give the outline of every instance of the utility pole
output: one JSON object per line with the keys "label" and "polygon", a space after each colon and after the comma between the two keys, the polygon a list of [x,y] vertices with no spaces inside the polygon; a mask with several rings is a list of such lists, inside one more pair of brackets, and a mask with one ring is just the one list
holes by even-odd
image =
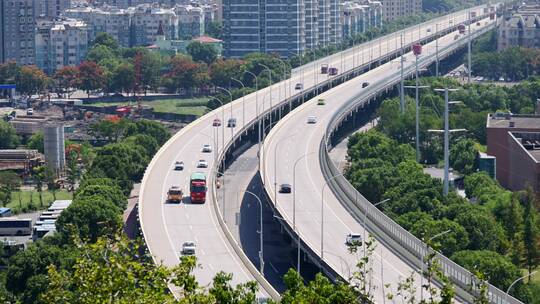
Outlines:
{"label": "utility pole", "polygon": [[461,102],[459,101],[449,101],[449,92],[458,90],[456,89],[443,88],[445,89],[435,89],[435,91],[440,92],[444,92],[445,103],[444,116],[444,130],[428,130],[428,132],[433,132],[444,133],[444,172],[443,191],[443,195],[447,196],[449,189],[449,133],[454,132],[467,131],[464,129],[455,129],[449,130],[449,104],[456,104]]}

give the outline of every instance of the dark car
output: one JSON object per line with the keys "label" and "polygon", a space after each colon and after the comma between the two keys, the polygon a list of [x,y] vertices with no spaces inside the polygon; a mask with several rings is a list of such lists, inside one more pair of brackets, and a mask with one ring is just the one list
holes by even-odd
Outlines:
{"label": "dark car", "polygon": [[303,87],[302,83],[297,83],[295,86],[295,90],[302,90],[303,88]]}
{"label": "dark car", "polygon": [[282,193],[291,193],[292,188],[290,184],[281,184],[280,187],[279,192]]}
{"label": "dark car", "polygon": [[365,87],[369,86],[369,82],[363,82],[362,84],[362,88],[367,88]]}
{"label": "dark car", "polygon": [[216,127],[221,126],[221,120],[216,118],[216,119],[213,120],[213,126]]}
{"label": "dark car", "polygon": [[227,127],[232,128],[236,127],[236,118],[230,118],[228,121]]}

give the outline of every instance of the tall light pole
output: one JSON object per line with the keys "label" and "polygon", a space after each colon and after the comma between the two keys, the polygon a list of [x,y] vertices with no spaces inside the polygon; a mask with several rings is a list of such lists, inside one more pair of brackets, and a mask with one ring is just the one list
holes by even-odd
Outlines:
{"label": "tall light pole", "polygon": [[[300,275],[300,252],[301,254],[300,245],[300,235],[299,230],[295,227],[294,226],[293,230],[297,235],[297,263],[296,270],[299,275]],[[276,215],[273,215],[273,217],[285,222],[287,221],[283,218]]]}
{"label": "tall light pole", "polygon": [[259,65],[266,69],[268,71],[269,75],[270,85],[269,84],[270,102],[270,109],[271,107],[270,116],[270,122],[272,122],[272,102],[272,74],[271,70],[268,66],[259,63]]}
{"label": "tall light pole", "polygon": [[287,139],[288,139],[297,135],[298,134],[294,133],[290,135],[280,139],[276,144],[274,147],[274,198],[276,207],[277,209],[277,149],[279,145]]}
{"label": "tall light pole", "polygon": [[221,87],[215,87],[219,90],[221,90],[229,94],[230,100],[230,116],[231,114],[230,118],[233,118],[233,108],[232,103],[233,99],[232,94],[229,90]]}
{"label": "tall light pole", "polygon": [[297,158],[294,164],[293,169],[293,186],[292,184],[293,190],[293,226],[295,229],[296,225],[296,181],[295,176],[296,178],[296,167],[299,161],[308,156],[312,154],[317,153],[316,151],[312,152],[309,152],[304,154]]}
{"label": "tall light pole", "polygon": [[448,101],[449,95],[448,97],[450,91],[457,91],[457,89],[452,89],[447,88],[443,89],[435,89],[435,91],[440,92],[444,92],[445,103],[444,122],[444,130],[434,130],[430,129],[428,132],[444,133],[444,171],[443,194],[445,197],[449,191],[449,132],[458,132],[467,131],[464,129],[455,129],[449,130],[449,104],[454,104],[461,103],[458,101]]}
{"label": "tall light pole", "polygon": [[415,114],[416,120],[415,124],[416,132],[415,137],[416,135],[416,159],[419,163],[420,159],[420,139],[419,116],[419,89],[427,88],[430,86],[419,86],[419,79],[418,58],[422,50],[422,46],[419,44],[415,44],[413,47],[413,52],[415,56],[415,86],[405,86],[404,88],[415,88]]}
{"label": "tall light pole", "polygon": [[321,197],[321,245],[320,243],[321,251],[321,260],[325,261],[324,260],[324,191],[329,182],[336,178],[340,176],[343,176],[344,173],[340,173],[331,177],[327,180],[325,182],[322,188]]}
{"label": "tall light pole", "polygon": [[[211,99],[213,99],[219,102],[221,106],[220,106],[222,115],[221,113],[222,118],[221,120],[222,138],[222,149],[224,149],[224,107],[223,103],[219,98],[215,97],[211,97]],[[218,147],[216,147],[216,153],[215,151],[216,155],[219,150]]]}
{"label": "tall light pole", "polygon": [[[366,238],[366,234],[367,226],[366,228],[367,216],[369,210],[370,209],[366,208],[363,219],[363,241],[365,242]],[[372,205],[375,207],[377,207],[377,206],[387,202],[391,200],[388,198],[383,200],[382,200]],[[365,250],[365,245],[364,247],[364,257],[366,253]]]}
{"label": "tall light pole", "polygon": [[[423,303],[423,289],[424,269],[424,256],[422,253],[421,258],[421,275],[420,273],[421,279],[421,301],[419,302]],[[440,237],[452,231],[450,230],[446,230],[446,231],[439,233],[435,235],[428,239],[429,240],[425,243],[425,247],[426,255],[429,249],[429,243],[436,238]]]}
{"label": "tall light pole", "polygon": [[245,189],[244,193],[249,194],[255,197],[257,200],[259,204],[260,208],[260,229],[259,233],[260,237],[260,248],[259,252],[260,266],[260,272],[264,277],[264,261],[263,256],[264,258],[263,252],[264,254],[263,243],[263,206],[259,196],[250,191],[246,190]]}
{"label": "tall light pole", "polygon": [[243,88],[242,101],[242,127],[246,126],[245,125],[245,86],[241,80],[231,77],[231,80],[238,82],[242,87]]}
{"label": "tall light pole", "polygon": [[508,288],[506,292],[505,299],[506,301],[504,302],[509,303],[508,299],[509,295],[509,293],[511,289],[516,283],[525,278],[529,277],[537,272],[538,271],[534,271],[530,273],[517,279],[513,282],[511,284]]}
{"label": "tall light pole", "polygon": [[[258,95],[258,80],[257,76],[253,73],[249,71],[245,71],[244,74],[246,73],[252,76],[255,80],[256,92],[255,90],[256,100],[256,113],[258,124],[258,141],[259,149],[258,149],[260,152],[261,136],[261,122],[259,118],[259,114]],[[260,161],[259,164],[260,166]]]}

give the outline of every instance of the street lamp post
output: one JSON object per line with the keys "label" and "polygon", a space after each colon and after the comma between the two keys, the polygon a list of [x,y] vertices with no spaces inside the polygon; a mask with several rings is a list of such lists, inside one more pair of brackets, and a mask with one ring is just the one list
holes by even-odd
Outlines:
{"label": "street lamp post", "polygon": [[471,30],[470,26],[471,24],[471,14],[469,10],[468,19],[468,59],[468,84],[472,83],[471,82]]}
{"label": "street lamp post", "polygon": [[[297,235],[297,263],[296,270],[299,275],[300,275],[300,252],[301,254],[300,245],[300,237],[299,230],[295,227],[294,226],[293,230]],[[273,217],[285,222],[287,221],[283,218],[276,215],[273,215]]]}
{"label": "street lamp post", "polygon": [[261,200],[258,195],[257,195],[250,191],[246,190],[242,192],[252,195],[257,199],[260,207],[260,232],[259,230],[260,238],[260,249],[259,253],[260,265],[260,272],[264,277],[264,261],[263,256],[264,258],[263,238],[263,206]]}
{"label": "street lamp post", "polygon": [[268,66],[259,63],[259,65],[266,69],[268,71],[269,75],[270,85],[269,84],[270,102],[270,106],[271,110],[270,115],[270,122],[272,122],[272,102],[272,74],[271,70]]}
{"label": "street lamp post", "polygon": [[530,273],[517,279],[513,282],[511,284],[508,288],[506,292],[505,299],[506,301],[504,302],[509,303],[508,299],[509,295],[509,293],[511,289],[515,284],[521,280],[522,280],[527,277],[529,277],[536,273],[538,271],[534,271]]}
{"label": "street lamp post", "polygon": [[258,80],[257,76],[253,73],[249,71],[245,71],[244,73],[246,73],[254,77],[255,81],[256,91],[255,90],[256,102],[256,112],[258,124],[258,140],[259,150],[260,152],[261,136],[261,122],[259,118],[259,114],[258,95]]}
{"label": "street lamp post", "polygon": [[293,227],[296,227],[296,182],[295,184],[296,178],[295,180],[296,174],[296,167],[299,161],[303,159],[303,158],[312,154],[317,153],[317,152],[313,151],[315,152],[309,152],[304,154],[297,158],[294,164],[293,169]]}
{"label": "street lamp post", "polygon": [[404,114],[405,110],[404,91],[404,58],[403,39],[403,34],[400,35],[401,45],[401,49],[400,54],[401,52],[400,61],[401,66],[400,69],[400,109],[402,114]]}
{"label": "street lamp post", "polygon": [[[222,149],[224,149],[224,108],[223,103],[219,98],[215,97],[211,97],[211,99],[213,99],[219,102],[221,106],[222,119],[221,123],[222,135]],[[217,146],[216,148],[216,155],[219,150]]]}
{"label": "street lamp post", "polygon": [[297,135],[298,134],[294,133],[290,135],[285,137],[278,141],[274,147],[274,198],[276,207],[277,209],[277,149],[279,145],[287,139],[288,139]]}
{"label": "street lamp post", "polygon": [[329,182],[336,178],[340,176],[344,176],[342,172],[331,177],[327,180],[325,182],[322,188],[321,197],[321,245],[320,243],[321,251],[321,260],[325,261],[324,260],[324,191]]}
{"label": "street lamp post", "polygon": [[230,100],[230,116],[231,114],[230,118],[233,118],[233,108],[232,103],[233,99],[232,94],[230,91],[230,90],[220,87],[215,87],[219,90],[221,90],[229,94]]}
{"label": "street lamp post", "polygon": [[[423,291],[424,267],[424,254],[422,254],[421,257],[421,275],[420,273],[421,279],[421,301],[419,302],[423,303]],[[425,247],[426,255],[429,249],[429,243],[431,243],[431,241],[448,233],[452,231],[450,230],[446,230],[446,231],[439,233],[435,235],[428,239],[429,240],[425,243]]]}
{"label": "street lamp post", "polygon": [[243,88],[242,101],[242,126],[244,129],[245,123],[245,86],[241,80],[231,77],[231,80],[238,82],[242,87]]}

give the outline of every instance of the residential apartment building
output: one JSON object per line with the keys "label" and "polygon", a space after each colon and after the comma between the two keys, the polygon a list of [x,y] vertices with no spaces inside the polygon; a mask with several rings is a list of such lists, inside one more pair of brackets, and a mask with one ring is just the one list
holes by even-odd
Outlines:
{"label": "residential apartment building", "polygon": [[540,5],[522,5],[512,16],[503,18],[498,30],[498,37],[497,41],[499,50],[500,50],[513,46],[520,46],[528,48],[540,48]]}
{"label": "residential apartment building", "polygon": [[371,27],[382,25],[383,11],[383,6],[380,1],[362,0],[355,0],[344,2],[336,0],[262,0],[255,2],[244,0],[225,0],[223,9],[224,17],[224,55],[228,57],[241,57],[252,52],[276,53],[283,57],[287,57],[306,50],[340,43],[345,37],[362,32]]}
{"label": "residential apartment building", "polygon": [[342,12],[341,16],[342,32],[343,37],[349,37],[359,33],[363,33],[368,29],[372,27],[378,27],[382,26],[382,3],[378,1],[351,2],[342,2]]}
{"label": "residential apartment building", "polygon": [[261,0],[257,2],[246,0],[223,0],[223,7],[224,32],[225,40],[225,56],[238,58],[252,52],[276,53],[283,57],[287,57],[293,54],[302,53],[305,49],[305,9],[304,0]]}
{"label": "residential apartment building", "polygon": [[131,20],[131,45],[150,45],[155,43],[159,27],[161,26],[166,39],[173,39],[178,37],[178,19],[173,9],[168,9],[162,8],[157,5],[140,5],[134,8]]}
{"label": "residential apartment building", "polygon": [[12,60],[22,65],[31,64],[35,64],[35,13],[34,0],[1,0],[0,5],[0,62],[4,62]]}
{"label": "residential apartment building", "polygon": [[178,5],[174,7],[174,12],[176,13],[178,21],[178,35],[180,39],[188,39],[201,36],[205,33],[205,13],[204,9],[200,7],[196,7],[189,5]]}
{"label": "residential apartment building", "polygon": [[413,15],[418,14],[422,12],[422,0],[382,0],[383,10],[383,19],[386,21],[390,21],[400,17]]}
{"label": "residential apartment building", "polygon": [[120,46],[125,47],[131,47],[131,12],[127,10],[110,7],[95,8],[89,7],[79,7],[66,10],[63,15],[72,18],[81,19],[87,24],[88,32],[88,40],[89,42],[93,41],[97,34],[101,32],[105,32],[111,35],[118,41]]}
{"label": "residential apartment building", "polygon": [[48,73],[52,73],[61,68],[67,66],[74,66],[80,64],[86,56],[88,48],[88,29],[86,23],[82,20],[63,18],[65,19],[57,19],[53,21],[46,20],[42,20],[38,22],[36,38],[36,65]]}
{"label": "residential apartment building", "polygon": [[71,0],[35,0],[35,11],[36,17],[46,17],[53,18],[61,15],[63,11],[71,7]]}

